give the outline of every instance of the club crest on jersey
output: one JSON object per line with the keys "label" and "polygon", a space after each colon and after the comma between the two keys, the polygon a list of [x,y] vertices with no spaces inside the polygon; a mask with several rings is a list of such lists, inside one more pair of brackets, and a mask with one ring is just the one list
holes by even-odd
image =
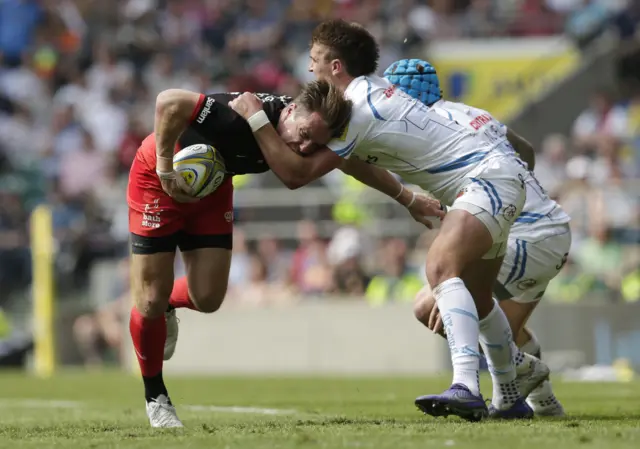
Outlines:
{"label": "club crest on jersey", "polygon": [[396,89],[396,85],[392,85],[390,86],[384,90],[384,94],[386,98],[391,98],[393,95]]}
{"label": "club crest on jersey", "polygon": [[504,208],[503,213],[504,217],[509,221],[511,221],[515,218],[517,210],[516,206],[511,204]]}
{"label": "club crest on jersey", "polygon": [[526,290],[533,287],[537,284],[537,281],[533,279],[526,279],[521,281],[517,283],[517,288],[521,290]]}

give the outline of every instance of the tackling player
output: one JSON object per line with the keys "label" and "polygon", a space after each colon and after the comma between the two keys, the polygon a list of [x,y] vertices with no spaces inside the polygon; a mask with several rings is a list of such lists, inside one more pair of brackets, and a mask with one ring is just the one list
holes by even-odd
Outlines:
{"label": "tackling player", "polygon": [[[265,158],[257,144],[249,124],[226,105],[235,94],[204,95],[182,90],[167,90],[157,97],[154,133],[144,140],[132,164],[127,192],[131,238],[131,292],[134,302],[130,318],[130,331],[144,383],[147,415],[153,427],[182,427],[171,402],[162,375],[163,360],[171,358],[175,349],[178,331],[175,308],[187,308],[206,313],[215,312],[221,305],[225,296],[230,265],[232,238],[232,179],[233,174],[260,173],[272,169],[289,188],[296,188],[314,180],[340,165],[342,160],[326,148],[304,157],[289,150],[288,154],[297,164],[297,171],[282,171],[278,163]],[[265,94],[261,95],[265,115],[287,143],[299,151],[308,150],[326,144],[331,138],[342,134],[351,115],[352,105],[336,88],[325,81],[307,84],[296,99]],[[216,191],[197,202],[185,193],[181,178],[173,170],[173,154],[181,148],[200,143],[213,145],[222,155],[229,176]],[[358,177],[364,184],[373,183],[382,191],[407,207],[416,220],[429,224],[424,215],[442,215],[428,213],[438,203],[404,189],[390,174],[364,165]],[[176,248],[180,248],[188,276],[174,281],[174,260]]]}
{"label": "tackling player", "polygon": [[[504,256],[509,228],[524,206],[526,185],[531,176],[518,159],[504,135],[487,136],[461,126],[451,118],[443,117],[375,75],[379,54],[378,46],[371,34],[360,26],[340,20],[323,22],[313,31],[310,70],[320,79],[329,80],[341,89],[354,104],[354,110],[346,132],[327,145],[336,155],[349,160],[358,159],[398,174],[404,181],[420,186],[451,207],[428,254],[427,277],[441,312],[449,343],[454,371],[452,386],[442,394],[422,398],[425,412],[436,416],[454,414],[469,420],[477,420],[489,414],[494,417],[525,418],[533,416],[523,397],[546,378],[530,376],[526,382],[518,382],[511,353],[512,338],[509,324],[502,310],[493,303],[492,290]],[[246,92],[229,104],[249,121],[266,158],[278,159],[290,150],[265,118],[258,100]],[[479,343],[487,356],[494,386],[492,406],[488,411],[479,389]]]}
{"label": "tackling player", "polygon": [[[540,358],[540,346],[533,332],[526,328],[526,322],[542,297],[549,283],[558,273],[566,261],[571,243],[570,218],[556,202],[551,199],[537,182],[527,183],[527,195],[523,211],[514,222],[509,235],[507,252],[493,291],[510,323],[517,344],[524,352]],[[427,61],[413,60],[401,60],[391,65],[385,72],[386,78],[393,84],[442,114],[452,116],[459,124],[476,127],[480,131],[492,132],[492,128],[503,132],[533,172],[535,156],[531,145],[514,134],[486,111],[461,104],[444,101],[435,69]],[[534,390],[527,400],[537,416],[564,416],[564,409],[554,394],[549,381],[545,381],[542,385]],[[430,329],[444,336],[441,318],[430,290],[427,285],[417,296],[415,310],[416,318]],[[516,348],[514,352],[516,359],[516,369],[521,372],[525,358]]]}

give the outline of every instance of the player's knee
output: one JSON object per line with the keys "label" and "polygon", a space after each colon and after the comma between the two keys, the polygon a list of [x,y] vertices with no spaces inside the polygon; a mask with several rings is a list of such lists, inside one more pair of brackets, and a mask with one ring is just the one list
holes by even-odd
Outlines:
{"label": "player's knee", "polygon": [[205,313],[213,313],[220,309],[226,295],[226,285],[223,285],[205,292],[194,294],[192,300],[200,312]]}
{"label": "player's knee", "polygon": [[426,325],[428,324],[429,317],[433,308],[435,301],[432,296],[431,291],[427,286],[417,293],[414,304],[414,315],[418,321]]}
{"label": "player's knee", "polygon": [[434,254],[430,251],[426,268],[426,274],[428,282],[432,286],[436,286],[449,279],[461,276],[461,269],[451,256],[442,252],[437,250]]}
{"label": "player's knee", "polygon": [[171,292],[171,286],[166,286],[161,283],[150,283],[142,286],[135,294],[135,305],[142,317],[149,319],[157,318],[166,312]]}

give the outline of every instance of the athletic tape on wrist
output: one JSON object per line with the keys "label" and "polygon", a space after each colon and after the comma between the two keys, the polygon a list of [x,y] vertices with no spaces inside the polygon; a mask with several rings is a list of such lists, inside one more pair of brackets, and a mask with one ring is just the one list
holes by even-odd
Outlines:
{"label": "athletic tape on wrist", "polygon": [[405,189],[403,184],[402,186],[401,184],[401,188],[399,192],[393,199],[396,200],[401,196]]}
{"label": "athletic tape on wrist", "polygon": [[168,179],[174,179],[176,178],[176,174],[175,171],[165,172],[160,171],[156,169],[156,173],[159,178],[167,180]]}
{"label": "athletic tape on wrist", "polygon": [[410,202],[406,205],[406,208],[409,208],[415,203],[417,196],[415,192],[412,192],[412,198]]}
{"label": "athletic tape on wrist", "polygon": [[260,129],[266,125],[270,123],[270,121],[264,110],[262,110],[250,116],[247,121],[251,128],[252,132],[256,132]]}

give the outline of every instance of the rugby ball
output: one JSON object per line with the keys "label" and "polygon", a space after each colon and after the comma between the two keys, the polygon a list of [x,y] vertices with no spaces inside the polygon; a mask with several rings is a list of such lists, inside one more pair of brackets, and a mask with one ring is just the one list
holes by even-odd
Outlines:
{"label": "rugby ball", "polygon": [[225,164],[223,159],[219,152],[212,146],[204,144],[197,144],[186,147],[174,155],[173,162],[173,166],[176,173],[183,178],[187,185],[191,190],[191,195],[198,198],[202,198],[214,192],[223,183],[226,173]]}

